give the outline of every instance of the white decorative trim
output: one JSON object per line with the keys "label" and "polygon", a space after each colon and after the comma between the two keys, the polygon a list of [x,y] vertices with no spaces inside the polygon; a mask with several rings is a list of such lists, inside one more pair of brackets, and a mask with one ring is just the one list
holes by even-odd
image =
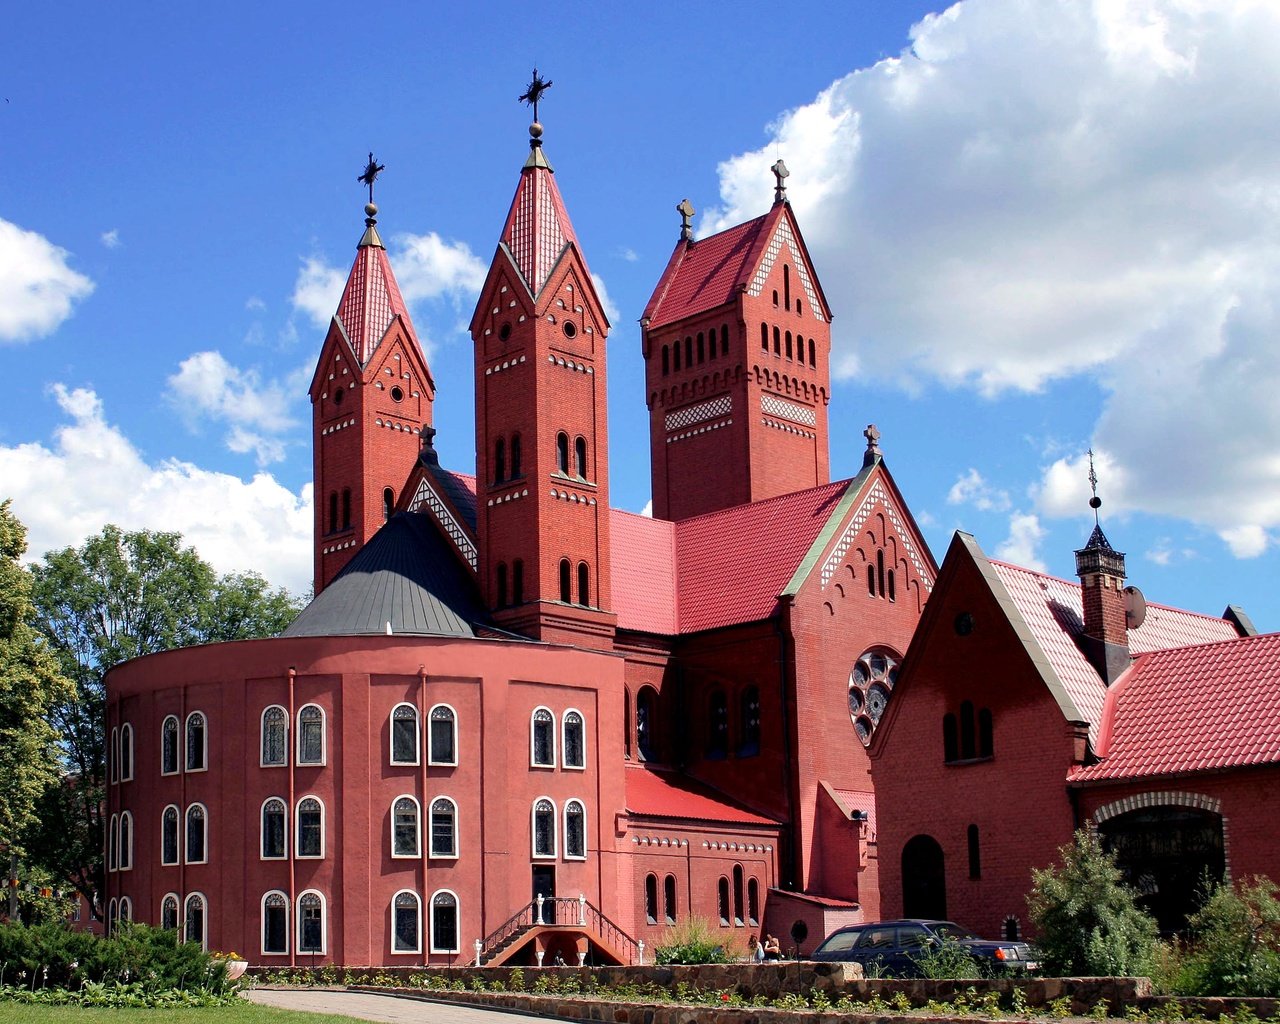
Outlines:
{"label": "white decorative trim", "polygon": [[881,483],[877,481],[855,513],[831,553],[823,564],[821,572],[821,585],[824,590],[839,567],[876,503],[883,506],[900,539],[902,544],[926,591],[932,592],[933,581],[914,545],[897,510]]}
{"label": "white decorative trim", "polygon": [[515,490],[495,498],[489,498],[487,501],[487,507],[498,505],[528,496],[529,492],[527,488]]}
{"label": "white decorative trim", "polygon": [[452,515],[429,483],[425,476],[420,482],[417,490],[409,506],[410,511],[417,512],[425,505],[464,557],[474,572],[478,567],[478,552],[476,546],[463,527]]}
{"label": "white decorative trim", "polygon": [[357,543],[353,538],[342,543],[325,547],[322,550],[322,554],[328,554],[355,547]]}
{"label": "white decorative trim", "polygon": [[[676,837],[654,836],[632,837],[633,845],[658,846],[676,848],[688,848],[689,840]],[[705,841],[702,846],[707,847]]]}
{"label": "white decorative trim", "polygon": [[729,418],[724,420],[695,428],[695,429],[672,435],[667,437],[666,443],[670,444],[694,437],[711,431],[720,429],[733,424],[733,419]]}
{"label": "white decorative trim", "polygon": [[825,323],[805,262],[801,256],[789,226],[789,222],[784,217],[780,220],[767,248],[766,252],[748,289],[748,295],[757,296],[761,294],[765,282],[773,268],[784,245],[788,248],[794,266],[809,303],[809,307],[815,319]]}
{"label": "white decorative trim", "polygon": [[1120,799],[1097,809],[1091,816],[1095,824],[1101,824],[1109,819],[1134,810],[1166,806],[1184,806],[1206,811],[1221,815],[1221,799],[1205,795],[1182,791],[1161,791],[1142,793]]}
{"label": "white decorative trim", "polygon": [[772,395],[761,394],[761,409],[763,413],[811,427],[816,426],[816,410],[790,402]]}
{"label": "white decorative trim", "polygon": [[356,420],[354,418],[335,424],[334,424],[320,430],[322,436],[333,433],[339,430],[355,426]]}
{"label": "white decorative trim", "polygon": [[580,504],[586,506],[594,506],[598,503],[594,497],[583,496],[566,490],[562,491],[552,488],[549,495],[554,499],[561,500],[575,504]]}
{"label": "white decorative trim", "polygon": [[525,363],[526,357],[522,355],[517,359],[505,360],[501,363],[485,369],[486,376],[496,373],[499,373],[509,368],[513,368],[520,364]]}
{"label": "white decorative trim", "polygon": [[725,395],[714,399],[669,413],[665,417],[665,430],[670,431],[729,414],[732,410],[732,396]]}
{"label": "white decorative trim", "polygon": [[590,375],[594,375],[594,368],[586,364],[577,362],[572,359],[567,360],[562,357],[558,357],[554,355],[548,355],[548,362],[549,364],[568,369],[575,372],[581,372]]}
{"label": "white decorative trim", "polygon": [[785,432],[790,433],[810,439],[815,439],[817,435],[813,432],[807,431],[789,424],[773,420],[762,416],[761,423],[765,426]]}

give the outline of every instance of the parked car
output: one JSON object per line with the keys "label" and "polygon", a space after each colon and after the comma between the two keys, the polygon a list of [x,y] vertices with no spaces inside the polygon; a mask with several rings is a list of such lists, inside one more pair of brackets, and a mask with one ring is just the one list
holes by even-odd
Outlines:
{"label": "parked car", "polygon": [[1035,955],[1028,943],[1017,941],[987,941],[954,922],[918,919],[904,919],[845,926],[830,934],[809,958],[816,961],[847,961],[861,963],[869,975],[920,976],[921,970],[918,961],[930,951],[940,948],[944,941],[955,941],[994,973],[1017,972],[1036,969]]}

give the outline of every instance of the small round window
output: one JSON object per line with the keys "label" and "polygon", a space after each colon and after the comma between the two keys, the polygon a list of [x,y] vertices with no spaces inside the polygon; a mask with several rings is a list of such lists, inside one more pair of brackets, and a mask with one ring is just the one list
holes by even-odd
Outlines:
{"label": "small round window", "polygon": [[577,331],[576,325],[572,321],[566,320],[562,325],[563,332],[567,338],[575,338]]}
{"label": "small round window", "polygon": [[393,400],[398,403],[402,401],[404,397],[404,392],[400,386],[396,385],[390,389],[390,395]]}
{"label": "small round window", "polygon": [[340,387],[333,391],[332,400],[335,405],[341,405],[344,399],[344,390]]}
{"label": "small round window", "polygon": [[872,649],[860,656],[851,670],[848,683],[848,708],[851,720],[858,735],[864,744],[868,744],[874,731],[884,711],[897,678],[898,669],[897,656],[884,649]]}

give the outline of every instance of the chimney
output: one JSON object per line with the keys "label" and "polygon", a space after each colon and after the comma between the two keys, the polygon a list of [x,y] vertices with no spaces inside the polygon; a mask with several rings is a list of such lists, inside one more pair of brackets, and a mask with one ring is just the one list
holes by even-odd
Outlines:
{"label": "chimney", "polygon": [[1125,671],[1130,664],[1123,586],[1125,578],[1125,555],[1112,548],[1098,524],[1085,547],[1075,552],[1077,574],[1082,582],[1083,628],[1082,644],[1084,652],[1108,686]]}

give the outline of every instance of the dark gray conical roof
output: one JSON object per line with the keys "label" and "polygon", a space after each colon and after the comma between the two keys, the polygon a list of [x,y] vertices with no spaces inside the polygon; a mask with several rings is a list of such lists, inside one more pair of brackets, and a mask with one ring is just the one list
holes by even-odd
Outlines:
{"label": "dark gray conical roof", "polygon": [[356,555],[326,589],[319,594],[281,635],[286,636],[324,636],[385,634],[389,622],[392,634],[474,637],[473,625],[486,619],[473,582],[459,557],[431,520],[421,513],[399,513],[392,517]]}

